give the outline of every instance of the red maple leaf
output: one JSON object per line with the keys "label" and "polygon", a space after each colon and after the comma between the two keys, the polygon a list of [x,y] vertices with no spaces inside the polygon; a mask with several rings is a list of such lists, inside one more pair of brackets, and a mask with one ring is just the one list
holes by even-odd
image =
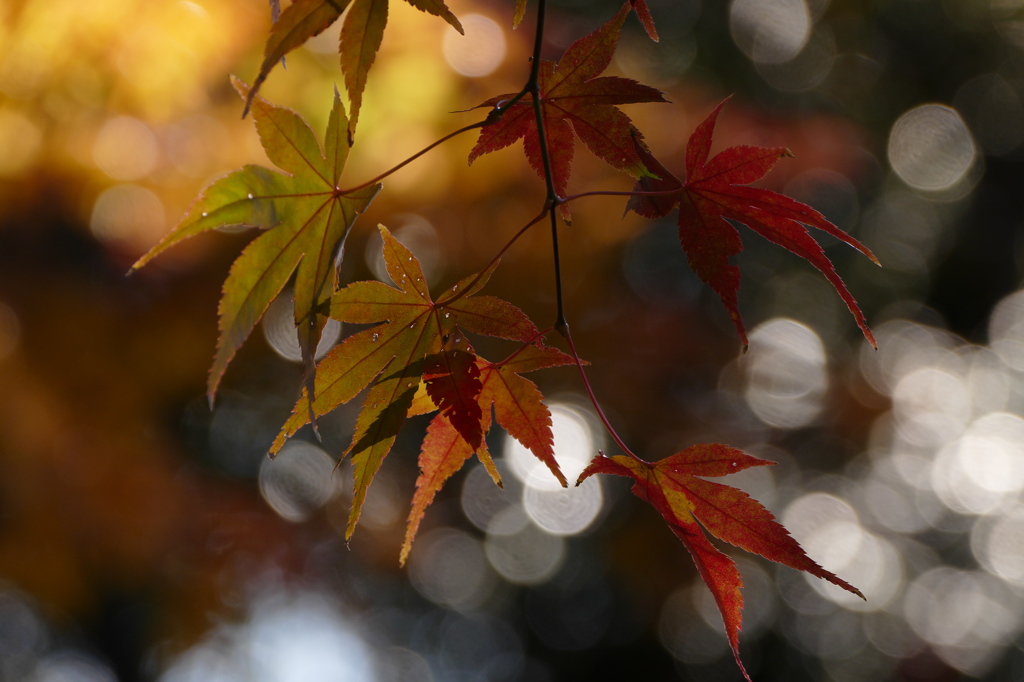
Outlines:
{"label": "red maple leaf", "polygon": [[[466,358],[474,358],[475,373],[460,366],[455,372],[474,378],[463,381],[468,385],[479,387],[475,395],[477,428],[485,435],[492,424],[491,412],[492,404],[498,423],[549,467],[560,483],[565,487],[566,481],[554,458],[550,411],[542,401],[542,396],[535,383],[518,375],[525,372],[574,363],[572,357],[555,348],[532,343],[521,348],[501,362],[492,363],[464,351],[456,351]],[[470,443],[465,429],[455,426],[453,412],[446,413],[444,403],[435,401],[441,410],[428,427],[419,458],[420,473],[417,482],[399,562],[404,564],[426,509],[447,480],[475,453],[497,485],[501,486],[501,479],[482,438],[476,444]],[[432,396],[428,379],[427,392]],[[466,420],[465,414],[458,419]]]}
{"label": "red maple leaf", "polygon": [[481,423],[482,411],[477,399],[480,394],[482,387],[480,370],[476,363],[477,357],[471,350],[463,350],[456,348],[447,348],[425,359],[423,375],[428,395],[441,411],[441,416],[445,417],[471,447],[471,452],[480,446],[484,430]]}
{"label": "red maple leaf", "polygon": [[727,99],[716,107],[691,135],[686,148],[686,182],[681,182],[659,162],[639,140],[635,143],[638,154],[654,177],[646,176],[639,179],[634,191],[671,193],[660,196],[633,196],[626,207],[647,218],[659,218],[668,214],[675,206],[679,207],[679,237],[691,267],[700,278],[711,286],[724,303],[744,345],[748,344],[745,327],[738,310],[739,266],[729,263],[729,258],[740,253],[743,247],[739,233],[727,220],[743,223],[764,237],[805,259],[823,273],[836,289],[854,316],[865,337],[875,347],[876,342],[859,307],[821,247],[803,225],[813,226],[852,246],[878,264],[870,250],[830,222],[818,211],[789,197],[764,189],[747,186],[766,175],[780,158],[792,155],[788,149],[747,146],[730,147],[708,160],[715,123]]}
{"label": "red maple leaf", "polygon": [[655,42],[659,42],[659,38],[654,23],[653,18],[646,4],[646,0],[630,0],[633,9],[637,15],[649,37]]}
{"label": "red maple leaf", "polygon": [[703,533],[702,527],[719,539],[756,554],[827,580],[863,598],[862,593],[813,561],[768,510],[741,490],[695,477],[719,477],[751,467],[775,464],[722,444],[698,444],[652,464],[628,456],[596,457],[580,476],[576,485],[597,472],[634,478],[632,492],[651,504],[663,517],[691,555],[702,578],[712,593],[722,615],[728,639],[736,660],[745,677],[750,680],[739,657],[738,636],[742,623],[742,579],[733,560],[715,548]]}
{"label": "red maple leaf", "polygon": [[[555,192],[560,196],[565,196],[577,136],[597,156],[615,168],[637,177],[648,173],[633,143],[633,136],[638,135],[628,116],[613,105],[644,102],[666,102],[660,91],[627,78],[610,76],[598,77],[611,63],[623,23],[632,6],[627,2],[613,18],[597,30],[570,45],[559,62],[543,61],[539,64],[538,91]],[[470,164],[479,156],[507,147],[522,138],[529,163],[544,178],[545,168],[531,95],[527,95],[504,111],[496,121],[482,128],[477,142],[469,156]],[[494,107],[517,96],[512,93],[496,96],[482,103],[479,107]],[[563,218],[568,219],[568,209],[563,203],[560,207]]]}

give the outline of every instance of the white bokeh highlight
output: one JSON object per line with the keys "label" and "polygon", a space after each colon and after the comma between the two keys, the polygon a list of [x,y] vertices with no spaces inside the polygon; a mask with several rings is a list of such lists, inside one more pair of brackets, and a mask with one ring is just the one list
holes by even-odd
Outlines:
{"label": "white bokeh highlight", "polygon": [[928,192],[936,192],[950,189],[966,177],[977,156],[976,146],[966,125],[956,110],[947,106],[935,104],[927,104],[915,108],[903,114],[892,127],[888,145],[888,158],[893,169],[904,182],[915,189]]}

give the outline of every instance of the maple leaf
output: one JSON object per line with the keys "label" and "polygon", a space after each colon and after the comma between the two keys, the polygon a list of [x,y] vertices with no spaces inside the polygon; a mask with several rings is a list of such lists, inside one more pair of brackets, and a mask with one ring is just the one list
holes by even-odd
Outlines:
{"label": "maple leaf", "polygon": [[[348,125],[348,138],[351,144],[359,114],[367,76],[381,44],[388,17],[388,0],[295,0],[274,22],[264,50],[264,58],[244,109],[247,114],[253,98],[273,68],[287,53],[303,44],[329,27],[348,9],[340,35],[339,53],[351,110]],[[444,19],[460,33],[464,34],[464,28],[442,0],[407,0],[413,7]]]}
{"label": "maple leaf", "polygon": [[555,348],[536,344],[526,346],[499,363],[488,363],[481,367],[481,389],[479,401],[483,409],[489,412],[493,405],[496,420],[505,430],[545,464],[563,487],[568,485],[554,458],[550,411],[543,402],[543,397],[535,383],[519,375],[534,370],[572,364],[572,357]]}
{"label": "maple leaf", "polygon": [[738,636],[742,623],[741,577],[733,560],[715,548],[704,534],[702,527],[718,539],[777,562],[822,578],[863,598],[862,593],[813,561],[768,510],[741,490],[696,477],[718,477],[756,466],[771,465],[775,462],[757,458],[723,444],[698,444],[651,464],[628,456],[597,456],[580,476],[577,485],[593,474],[602,473],[631,477],[634,481],[632,492],[653,506],[663,517],[691,555],[703,580],[712,593],[722,615],[728,639],[736,660],[746,679],[750,680],[739,657]]}
{"label": "maple leaf", "polygon": [[[420,474],[417,480],[404,540],[400,555],[400,564],[404,565],[425,512],[446,481],[461,469],[470,456],[476,455],[498,486],[502,487],[500,475],[487,449],[485,441],[474,449],[443,414],[437,414],[428,426],[419,457]],[[486,431],[490,424],[490,412],[483,416],[484,422],[480,426]]]}
{"label": "maple leaf", "polygon": [[653,19],[645,0],[630,0],[633,9],[636,13],[642,25],[650,38],[655,42],[659,42],[659,37],[656,30]]}
{"label": "maple leaf", "polygon": [[527,0],[516,0],[516,3],[513,20],[513,28],[518,28],[523,18],[524,18],[527,4]]}
{"label": "maple leaf", "polygon": [[[322,151],[307,123],[293,111],[257,98],[252,102],[256,128],[267,155],[286,175],[252,164],[219,179],[206,187],[175,228],[131,267],[137,269],[174,244],[200,233],[226,226],[239,225],[264,229],[243,251],[230,269],[219,305],[219,340],[208,382],[208,397],[212,402],[223,373],[239,347],[296,270],[294,315],[304,362],[306,385],[313,386],[314,353],[327,318],[317,308],[337,287],[337,261],[356,216],[366,208],[382,187],[378,184],[344,194],[337,187],[349,150],[344,133],[347,123],[344,107],[336,90]],[[232,81],[243,98],[251,91],[242,81]]]}
{"label": "maple leaf", "polygon": [[675,205],[679,207],[679,236],[691,269],[721,297],[745,348],[748,344],[745,327],[738,311],[739,267],[728,262],[729,258],[740,253],[743,248],[739,233],[726,219],[743,223],[764,237],[805,259],[823,273],[844,300],[867,340],[878,347],[858,305],[819,244],[813,239],[804,225],[809,225],[828,233],[856,249],[878,264],[877,260],[868,248],[830,222],[818,211],[789,197],[764,189],[746,186],[765,176],[780,158],[792,155],[788,149],[747,146],[730,147],[708,160],[715,123],[727,99],[717,106],[691,135],[686,148],[686,183],[681,182],[654,157],[638,139],[636,145],[638,153],[654,177],[640,177],[634,191],[657,191],[672,192],[663,196],[633,196],[626,207],[647,218],[659,218],[668,214]]}
{"label": "maple leaf", "polygon": [[446,418],[474,450],[480,446],[484,430],[481,423],[482,417],[482,410],[476,399],[482,388],[480,377],[480,370],[476,363],[476,357],[470,350],[446,349],[425,361],[423,376],[428,394],[441,411],[441,415]]}
{"label": "maple leaf", "polygon": [[318,365],[312,405],[305,390],[272,446],[271,455],[277,452],[288,438],[315,416],[320,416],[355,397],[366,385],[370,387],[357,420],[352,442],[345,454],[352,454],[355,473],[355,492],[346,535],[352,536],[369,485],[393,444],[399,429],[410,412],[422,381],[426,383],[426,392],[439,401],[455,431],[468,442],[480,444],[484,430],[480,421],[472,424],[471,415],[484,416],[466,404],[484,389],[479,374],[466,367],[464,354],[472,353],[463,331],[528,343],[538,337],[538,330],[520,309],[498,298],[476,295],[488,280],[496,264],[479,275],[471,275],[444,292],[435,302],[430,296],[420,264],[410,251],[381,226],[384,259],[388,274],[398,288],[376,281],[353,282],[330,297],[330,317],[343,322],[380,325],[355,333],[336,346]]}
{"label": "maple leaf", "polygon": [[[498,423],[551,469],[564,488],[567,483],[554,458],[550,410],[542,403],[542,395],[534,383],[520,376],[520,373],[574,363],[572,357],[555,348],[531,343],[519,349],[501,362],[491,363],[479,357],[473,357],[480,388],[474,398],[480,415],[478,423],[481,433],[486,434],[490,427],[492,406]],[[446,416],[443,405],[438,404],[441,410],[428,427],[419,458],[420,473],[417,482],[399,562],[404,564],[426,509],[447,480],[475,453],[497,485],[501,486],[501,480],[482,438],[476,446],[465,437],[464,430],[454,426],[450,414]]]}
{"label": "maple leaf", "polygon": [[[541,61],[538,74],[539,97],[555,192],[560,196],[565,196],[577,137],[597,156],[615,168],[637,177],[648,173],[633,144],[633,136],[637,134],[628,116],[614,105],[632,103],[666,101],[660,91],[627,78],[599,75],[610,65],[623,24],[632,6],[627,2],[613,18],[597,30],[570,45],[559,62]],[[480,156],[506,147],[523,138],[528,163],[544,178],[545,168],[531,95],[526,95],[502,113],[494,122],[484,126],[469,156],[470,163]],[[514,93],[493,97],[477,107],[494,107],[514,97]],[[569,220],[568,206],[560,204],[563,219]]]}

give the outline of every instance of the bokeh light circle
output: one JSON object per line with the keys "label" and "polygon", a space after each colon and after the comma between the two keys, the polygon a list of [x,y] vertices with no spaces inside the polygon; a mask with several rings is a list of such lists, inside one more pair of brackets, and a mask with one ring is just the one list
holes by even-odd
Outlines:
{"label": "bokeh light circle", "polygon": [[1024,291],[1018,291],[1004,297],[994,308],[989,319],[988,335],[991,348],[1005,363],[1015,370],[1024,371]]}
{"label": "bokeh light circle", "polygon": [[828,389],[828,379],[824,346],[816,333],[808,327],[790,319],[775,318],[760,325],[751,332],[749,352],[745,358],[747,385],[744,395],[751,409],[766,424],[779,428],[795,428],[807,425],[817,417],[822,408],[822,401]]}
{"label": "bokeh light circle", "polygon": [[972,551],[979,562],[988,572],[1018,587],[1024,587],[1024,510],[1016,508],[1004,515],[984,518],[972,530],[971,539]]}
{"label": "bokeh light circle", "polygon": [[[262,321],[263,335],[274,352],[284,359],[293,362],[302,362],[302,354],[297,330],[294,319],[294,297],[290,288],[282,292],[267,309]],[[315,352],[315,359],[320,360],[337,342],[342,330],[342,323],[330,317],[324,327]]]}
{"label": "bokeh light circle", "polygon": [[139,180],[153,171],[158,164],[160,151],[156,137],[148,125],[140,120],[125,116],[117,116],[108,120],[101,129],[96,138],[93,150],[93,158],[98,167],[113,179],[123,181]]}
{"label": "bokeh light circle", "polygon": [[482,77],[490,75],[503,63],[507,51],[504,30],[494,20],[479,14],[467,14],[461,16],[460,21],[465,32],[462,36],[453,27],[446,30],[442,45],[442,51],[446,61],[452,69],[462,75],[470,77]]}
{"label": "bokeh light circle", "polygon": [[957,111],[951,107],[935,104],[927,104],[915,108],[903,114],[892,127],[888,145],[888,158],[893,169],[901,179],[913,188],[924,191],[939,191],[950,189],[966,176],[977,156],[976,148],[970,132]]}
{"label": "bokeh light circle", "polygon": [[734,42],[755,63],[770,64],[785,62],[795,57],[808,41],[812,26],[811,17],[805,0],[733,0],[729,12],[730,29]]}
{"label": "bokeh light circle", "polygon": [[507,508],[519,505],[523,486],[517,477],[510,475],[508,466],[503,460],[499,459],[494,462],[501,476],[503,489],[498,488],[485,467],[481,463],[471,467],[464,479],[460,499],[463,513],[479,530],[487,530],[492,519]]}
{"label": "bokeh light circle", "polygon": [[595,476],[588,479],[578,486],[572,486],[551,490],[528,486],[524,487],[522,499],[524,509],[534,523],[547,532],[556,535],[568,536],[583,532],[597,519],[603,507],[603,494],[600,478]]}
{"label": "bokeh light circle", "polygon": [[565,544],[562,538],[544,531],[529,521],[522,509],[512,506],[494,517],[489,526],[485,546],[486,556],[494,570],[511,583],[525,585],[539,585],[550,579],[565,560]]}
{"label": "bokeh light circle", "polygon": [[90,219],[90,228],[94,236],[100,241],[105,243],[124,244],[141,249],[148,248],[153,242],[162,236],[166,226],[166,212],[162,201],[152,190],[133,184],[119,184],[104,190],[95,201]]}
{"label": "bokeh light circle", "polygon": [[[569,403],[551,402],[549,406],[552,422],[553,447],[556,461],[567,480],[574,482],[596,454],[600,446],[596,438],[589,413]],[[507,436],[504,445],[504,456],[512,471],[526,486],[553,491],[563,489],[546,464],[542,462],[528,449],[511,436]]]}
{"label": "bokeh light circle", "polygon": [[493,592],[495,580],[480,541],[466,533],[452,528],[442,527],[423,534],[418,538],[409,559],[409,576],[414,588],[426,598],[437,604],[458,610],[471,610],[477,608]]}
{"label": "bokeh light circle", "polygon": [[265,457],[260,467],[258,477],[260,493],[273,510],[284,519],[294,522],[304,521],[327,502],[333,491],[332,473],[335,463],[326,452],[313,444],[291,439],[273,459]]}

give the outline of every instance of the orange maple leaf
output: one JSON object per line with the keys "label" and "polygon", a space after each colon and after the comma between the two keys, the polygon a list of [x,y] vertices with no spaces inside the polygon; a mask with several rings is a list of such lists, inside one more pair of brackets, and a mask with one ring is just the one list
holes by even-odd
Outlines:
{"label": "orange maple leaf", "polygon": [[[483,438],[491,423],[491,408],[494,404],[499,422],[546,463],[564,485],[551,451],[550,416],[535,385],[515,373],[573,362],[564,352],[536,345],[542,334],[520,309],[501,299],[479,294],[497,263],[478,275],[470,275],[432,299],[418,259],[381,225],[384,258],[388,273],[396,286],[370,281],[350,283],[330,298],[330,317],[346,323],[377,325],[347,337],[327,354],[317,367],[312,405],[305,390],[271,447],[271,455],[313,417],[320,416],[349,401],[369,386],[347,453],[353,456],[355,489],[346,537],[353,533],[368,489],[407,416],[441,410],[425,441],[421,467],[432,482],[419,482],[413,510],[420,515],[441,485],[474,452],[487,452]],[[465,332],[518,341],[525,345],[504,362],[492,364],[477,357],[466,339]]]}
{"label": "orange maple leaf", "polygon": [[[493,407],[498,423],[548,466],[558,481],[565,487],[566,481],[554,458],[550,411],[542,401],[543,396],[534,383],[520,376],[521,373],[573,363],[573,358],[557,349],[534,343],[523,347],[502,361],[494,364],[476,356],[475,364],[480,385],[476,398],[480,416],[478,424],[482,433],[486,434],[492,423],[491,411]],[[428,427],[419,458],[420,474],[417,481],[400,560],[404,564],[426,509],[447,480],[458,471],[474,452],[500,488],[501,478],[482,439],[478,445],[471,444],[461,429],[457,428],[443,410],[436,416]]]}

